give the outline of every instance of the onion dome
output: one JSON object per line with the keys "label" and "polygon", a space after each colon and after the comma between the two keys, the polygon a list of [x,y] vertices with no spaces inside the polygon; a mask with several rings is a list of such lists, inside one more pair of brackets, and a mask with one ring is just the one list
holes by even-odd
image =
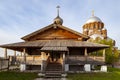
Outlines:
{"label": "onion dome", "polygon": [[59,10],[60,6],[57,6],[57,16],[54,20],[55,25],[56,24],[58,24],[62,25],[63,24],[63,20],[59,15]]}
{"label": "onion dome", "polygon": [[95,16],[91,16],[86,22],[87,23],[100,22],[102,22],[101,19]]}
{"label": "onion dome", "polygon": [[58,24],[62,25],[63,23],[63,19],[58,16],[54,19],[54,23],[56,24]]}
{"label": "onion dome", "polygon": [[92,16],[86,21],[86,25],[87,23],[100,22],[102,23],[101,19],[98,17],[94,16],[94,11],[92,11]]}

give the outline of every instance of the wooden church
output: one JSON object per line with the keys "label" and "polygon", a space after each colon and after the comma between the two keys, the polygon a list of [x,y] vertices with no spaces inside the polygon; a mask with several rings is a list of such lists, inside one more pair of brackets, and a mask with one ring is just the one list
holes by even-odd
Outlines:
{"label": "wooden church", "polygon": [[[7,49],[9,49],[14,50],[14,54],[15,54],[12,58],[11,62],[14,61],[17,63],[19,63],[21,66],[21,70],[24,71],[30,70],[43,72],[47,73],[48,72],[54,71],[58,72],[57,71],[62,73],[63,72],[70,72],[81,71],[85,71],[85,65],[88,64],[91,66],[94,65],[104,65],[105,63],[105,48],[106,48],[110,47],[106,45],[89,42],[86,40],[90,39],[90,36],[81,33],[73,30],[69,28],[62,25],[63,24],[63,20],[62,19],[59,15],[59,7],[57,8],[58,12],[57,16],[54,20],[53,23],[45,27],[34,32],[23,37],[21,38],[25,41],[23,42],[14,43],[10,44],[0,45],[0,47],[5,48],[5,58],[8,58],[7,53]],[[99,50],[103,50],[103,55],[101,56],[91,56],[90,53],[97,51]],[[21,52],[21,55],[17,56],[16,55],[16,51]]]}

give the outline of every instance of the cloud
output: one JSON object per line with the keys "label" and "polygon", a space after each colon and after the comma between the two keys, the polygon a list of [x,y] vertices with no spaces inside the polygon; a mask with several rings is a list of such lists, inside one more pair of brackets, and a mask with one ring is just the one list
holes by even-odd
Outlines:
{"label": "cloud", "polygon": [[0,0],[0,44],[5,43],[21,41],[20,38],[25,35],[30,33],[36,30],[44,27],[54,22],[53,21],[53,20],[56,16],[56,6],[59,5],[61,6],[60,11],[60,15],[61,17],[64,21],[64,25],[68,27],[78,31],[82,33],[82,26],[85,22],[91,15],[91,11],[94,10],[95,10],[95,15],[99,17],[105,24],[105,26],[108,30],[108,36],[109,36],[116,40],[118,48],[119,46],[120,48],[119,28],[120,22],[119,24],[120,18],[120,4],[119,6],[120,1],[118,0],[115,1],[111,0],[54,0],[56,1],[50,0],[10,0]]}

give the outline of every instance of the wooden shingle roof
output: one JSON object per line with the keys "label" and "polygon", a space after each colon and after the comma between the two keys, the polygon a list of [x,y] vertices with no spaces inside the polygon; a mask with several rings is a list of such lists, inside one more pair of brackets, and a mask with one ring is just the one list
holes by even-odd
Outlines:
{"label": "wooden shingle roof", "polygon": [[14,43],[10,44],[0,45],[0,47],[40,47],[44,46],[49,47],[108,47],[108,45],[106,45],[95,43],[85,41],[81,41],[69,40],[35,40],[37,41],[32,41],[22,42]]}
{"label": "wooden shingle roof", "polygon": [[45,46],[43,47],[39,50],[46,51],[68,51],[68,48],[66,47],[47,47]]}
{"label": "wooden shingle roof", "polygon": [[98,48],[101,49],[110,47],[107,45],[100,44],[88,42],[84,41],[85,42],[80,41],[70,40],[39,40],[35,41],[31,41],[25,42],[14,43],[10,44],[0,45],[0,47],[11,49],[17,49],[15,50],[22,48],[31,48],[29,47],[34,48],[38,48],[42,50],[57,50],[55,51],[59,50],[57,51],[63,51],[61,50],[66,51],[67,51],[67,48],[72,47],[85,48],[85,47],[88,48]]}

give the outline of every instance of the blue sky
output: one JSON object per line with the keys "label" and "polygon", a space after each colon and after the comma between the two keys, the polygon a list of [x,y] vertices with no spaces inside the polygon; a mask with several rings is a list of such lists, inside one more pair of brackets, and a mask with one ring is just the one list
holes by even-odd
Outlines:
{"label": "blue sky", "polygon": [[120,30],[119,32],[120,26],[119,27],[120,23],[120,0],[0,0],[0,44],[10,43],[13,42],[17,42],[22,41],[20,38],[30,33],[46,26],[54,22],[53,21],[53,20],[56,16],[56,7],[58,4],[61,8],[60,9],[60,15],[64,22],[63,25],[80,32],[82,33],[82,25],[84,25],[86,21],[91,15],[91,11],[94,10],[95,12],[95,16],[99,17],[104,23],[105,25],[105,27],[108,31],[108,36],[116,40],[116,46],[120,48]]}

